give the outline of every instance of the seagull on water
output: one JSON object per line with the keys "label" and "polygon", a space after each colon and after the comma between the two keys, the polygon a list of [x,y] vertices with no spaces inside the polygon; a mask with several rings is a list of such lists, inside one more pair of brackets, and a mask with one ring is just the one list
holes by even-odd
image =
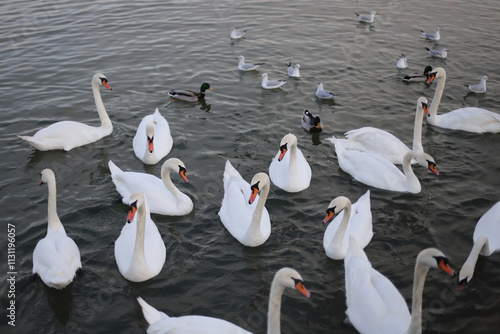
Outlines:
{"label": "seagull on water", "polygon": [[354,13],[358,16],[360,21],[362,22],[369,23],[373,23],[374,21],[374,16],[378,13],[375,11],[373,11],[369,14],[371,15],[361,15],[357,13]]}
{"label": "seagull on water", "polygon": [[439,58],[443,58],[441,59],[447,58],[448,49],[444,48],[441,50],[436,50],[430,49],[426,47],[425,49],[433,56]]}
{"label": "seagull on water", "polygon": [[485,93],[486,91],[486,81],[490,80],[489,76],[483,75],[481,78],[480,82],[478,84],[470,85],[465,84],[465,86],[467,86],[471,92],[478,93]]}

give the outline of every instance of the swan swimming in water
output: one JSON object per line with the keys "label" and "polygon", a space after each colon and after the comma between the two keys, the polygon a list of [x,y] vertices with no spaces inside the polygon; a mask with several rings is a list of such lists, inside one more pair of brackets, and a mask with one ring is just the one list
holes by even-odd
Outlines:
{"label": "swan swimming in water", "polygon": [[100,93],[99,88],[100,84],[110,90],[111,88],[106,77],[101,73],[97,73],[92,78],[91,84],[94,98],[98,114],[101,122],[101,126],[97,127],[87,125],[83,123],[72,121],[62,121],[54,123],[49,126],[38,131],[32,136],[18,136],[40,151],[57,150],[61,150],[68,151],[74,148],[92,143],[112,133],[113,127],[110,119],[106,111]]}

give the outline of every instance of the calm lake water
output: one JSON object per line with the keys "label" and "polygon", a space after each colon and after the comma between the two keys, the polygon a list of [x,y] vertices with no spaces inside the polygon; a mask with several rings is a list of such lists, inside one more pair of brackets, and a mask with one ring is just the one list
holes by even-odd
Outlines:
{"label": "calm lake water", "polygon": [[[445,67],[448,78],[440,108],[441,113],[464,106],[477,106],[499,112],[500,18],[497,1],[229,1],[139,1],[129,3],[111,0],[86,3],[63,1],[0,1],[0,104],[3,117],[0,121],[1,206],[2,210],[0,296],[4,315],[0,323],[3,333],[145,333],[148,326],[136,301],[137,295],[171,316],[198,314],[226,319],[256,333],[265,333],[269,287],[275,271],[284,266],[294,267],[302,275],[312,296],[308,300],[295,291],[287,291],[282,303],[282,333],[357,333],[353,327],[345,324],[344,263],[326,258],[321,241],[326,227],[321,222],[330,199],[343,194],[355,202],[368,188],[340,170],[333,146],[325,139],[365,125],[386,129],[411,146],[416,101],[421,95],[431,100],[437,85],[403,84],[400,79],[405,73],[421,72],[426,65]],[[414,168],[422,184],[422,192],[414,195],[371,189],[374,237],[365,250],[373,266],[393,282],[410,305],[414,262],[419,251],[430,246],[442,249],[457,272],[469,254],[475,222],[500,199],[500,135],[443,130],[423,124],[423,146],[435,159],[441,175],[438,179],[425,169]],[[167,260],[160,274],[145,283],[132,283],[121,277],[114,260],[114,243],[124,225],[127,211],[115,189],[107,164],[111,158],[122,169],[160,175],[161,163],[147,167],[133,155],[132,140],[140,120],[157,107],[169,123],[175,144],[168,156],[180,158],[187,167],[188,184],[173,176],[174,183],[195,201],[193,213],[177,218],[153,215],[167,248]],[[272,186],[266,206],[272,221],[272,235],[262,247],[245,248],[226,231],[217,214],[223,195],[222,177],[225,161],[229,160],[248,182],[256,172],[266,172],[284,134],[293,132],[314,173],[309,189],[292,195]],[[500,254],[479,258],[473,280],[463,292],[457,291],[457,279],[431,269],[424,288],[424,333],[497,333],[500,322]],[[41,169],[53,168],[57,182],[58,213],[68,233],[80,248],[83,269],[68,288],[60,291],[47,288],[39,278],[32,275],[32,251],[47,229],[47,187],[38,187]],[[90,85],[93,73],[104,72],[114,90],[100,92],[115,129],[111,135],[98,142],[69,151],[38,152],[15,135],[30,135],[56,121],[73,120],[95,125],[99,124]],[[166,93],[174,88],[198,89],[206,81],[214,88],[203,103],[172,102]],[[302,78],[289,80],[279,91],[262,90],[259,75],[267,71],[271,79],[286,78],[285,62],[300,63]],[[7,224],[15,224],[15,299],[8,298]],[[301,130],[300,119],[304,108],[320,115],[325,130],[314,136]],[[486,95],[469,94],[463,83],[477,83],[484,73],[491,78]],[[236,69],[239,54],[251,62],[266,62],[259,71],[241,73]],[[318,80],[339,96],[329,102],[318,101],[314,94]],[[443,28],[440,42],[425,41],[418,29],[432,31],[437,25]],[[373,25],[360,24],[353,12],[368,13],[373,9],[379,12]],[[7,326],[6,308],[11,299],[16,303],[16,327]],[[432,59],[424,47],[451,50],[447,60]],[[249,29],[244,40],[230,41],[228,27]],[[395,68],[400,53],[408,54],[409,69],[400,71]]]}

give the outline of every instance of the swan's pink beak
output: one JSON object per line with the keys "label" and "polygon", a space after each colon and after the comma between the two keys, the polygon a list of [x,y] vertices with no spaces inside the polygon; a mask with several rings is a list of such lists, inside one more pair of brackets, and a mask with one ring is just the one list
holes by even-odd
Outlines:
{"label": "swan's pink beak", "polygon": [[148,149],[150,153],[153,153],[154,151],[154,141],[152,137],[151,139],[148,135],[147,141],[148,139]]}

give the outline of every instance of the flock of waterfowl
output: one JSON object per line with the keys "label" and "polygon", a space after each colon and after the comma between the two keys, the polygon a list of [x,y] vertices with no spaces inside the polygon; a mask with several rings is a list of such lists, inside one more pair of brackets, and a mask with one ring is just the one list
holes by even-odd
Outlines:
{"label": "flock of waterfowl", "polygon": [[[324,235],[323,245],[326,255],[335,260],[344,260],[347,314],[350,321],[360,333],[421,333],[422,294],[426,273],[431,268],[439,268],[451,275],[455,274],[443,252],[433,248],[423,250],[416,258],[412,309],[411,315],[404,299],[391,282],[372,267],[363,249],[373,236],[369,190],[354,203],[344,195],[334,198],[328,206],[324,224],[329,223]],[[443,67],[432,68],[428,66],[423,73],[411,74],[402,79],[408,81],[438,82],[431,105],[423,96],[417,100],[412,148],[388,132],[377,128],[367,127],[347,131],[344,138],[332,138],[340,168],[357,180],[371,187],[400,192],[419,193],[422,186],[412,170],[412,164],[420,165],[439,175],[434,159],[424,151],[422,143],[422,125],[425,113],[427,124],[449,129],[480,133],[489,132],[500,132],[500,115],[481,108],[461,108],[439,115],[437,111],[446,81],[446,73]],[[173,184],[170,175],[173,170],[187,183],[186,168],[181,160],[169,157],[162,165],[160,178],[150,174],[122,170],[110,160],[109,167],[111,178],[129,210],[124,227],[115,243],[114,254],[119,272],[129,281],[142,282],[155,276],[162,270],[166,257],[165,245],[150,214],[181,216],[190,213],[194,208],[193,201]],[[312,176],[311,167],[298,146],[297,137],[287,133],[279,144],[279,150],[271,161],[268,173],[257,173],[248,184],[228,160],[223,174],[224,195],[219,212],[220,220],[230,234],[244,246],[255,247],[264,244],[271,234],[271,221],[265,205],[271,184],[290,193],[303,191],[309,187]],[[33,253],[33,273],[38,274],[44,283],[51,288],[61,289],[71,283],[81,265],[79,249],[73,240],[67,236],[56,210],[56,182],[54,173],[49,169],[41,171],[41,182],[48,185],[48,224],[46,237],[39,241]],[[98,128],[71,121],[56,122],[31,136],[18,136],[38,150],[68,150],[97,141],[112,133],[113,128],[100,95],[99,86],[111,89],[105,74],[97,73],[92,78],[91,85],[101,124]],[[149,324],[148,333],[250,333],[225,320],[202,316],[171,317],[157,310],[139,297],[138,301]],[[170,153],[173,141],[168,122],[157,110],[142,119],[133,140],[134,155],[145,164],[157,164]],[[500,201],[478,221],[473,237],[474,246],[459,275],[459,283],[464,285],[471,280],[478,254],[489,255],[500,248]],[[290,268],[283,268],[276,273],[270,289],[268,316],[268,333],[280,333],[280,312],[281,296],[285,288],[298,289],[306,298],[310,296],[299,273]],[[199,92],[188,90],[173,90],[168,94],[175,100],[198,101],[203,99],[210,85],[203,82]],[[322,126],[319,117],[304,109],[301,126],[309,132],[321,132]],[[267,74],[263,72],[261,86],[265,89],[277,89],[285,84],[286,80],[269,80]],[[264,63],[245,63],[245,56],[239,56],[238,70],[243,71],[255,70]],[[323,84],[319,82],[315,95],[321,99],[331,99],[336,95],[323,89]],[[300,64],[287,63],[288,75],[294,78],[300,78]],[[487,76],[482,77],[480,84],[468,86],[471,91],[484,92]],[[377,12],[373,10],[370,15],[358,15],[361,22],[372,23]],[[426,38],[437,41],[440,37],[440,27],[432,33],[422,32]],[[241,39],[247,32],[231,28],[231,39]],[[398,62],[397,68],[407,68],[407,60],[404,53]],[[395,165],[402,165],[403,171]]]}

